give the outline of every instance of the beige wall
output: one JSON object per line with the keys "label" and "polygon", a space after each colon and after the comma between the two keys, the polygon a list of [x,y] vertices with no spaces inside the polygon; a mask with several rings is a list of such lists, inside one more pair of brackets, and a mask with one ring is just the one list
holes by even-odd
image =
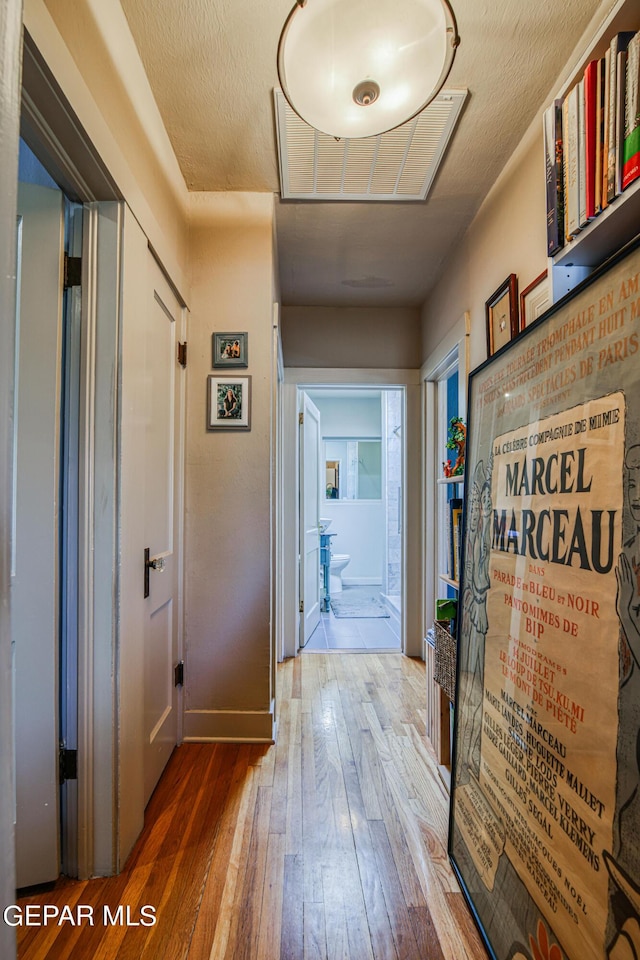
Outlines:
{"label": "beige wall", "polygon": [[287,367],[317,367],[405,369],[419,367],[420,354],[420,312],[418,308],[313,307],[283,306],[282,311],[282,335],[284,362]]}
{"label": "beige wall", "polygon": [[517,274],[520,290],[524,288],[547,267],[545,175],[541,122],[530,133],[519,149],[518,154],[496,183],[448,264],[439,282],[424,305],[422,313],[422,341],[424,362],[429,359],[454,323],[468,310],[471,316],[470,363],[471,370],[486,358],[486,335],[485,302],[511,272]]}
{"label": "beige wall", "polygon": [[152,94],[120,4],[94,0],[79,3],[72,0],[24,0],[24,24],[102,159],[184,300],[189,302],[186,282],[188,245],[188,193]]}
{"label": "beige wall", "polygon": [[[188,334],[189,350],[187,402],[185,603],[186,685],[185,738],[271,738],[271,498],[273,387],[273,196],[265,194],[193,194],[190,256],[192,300]],[[252,377],[251,430],[234,432],[206,431],[206,382],[212,370],[212,332],[247,331],[249,367],[236,373]]]}

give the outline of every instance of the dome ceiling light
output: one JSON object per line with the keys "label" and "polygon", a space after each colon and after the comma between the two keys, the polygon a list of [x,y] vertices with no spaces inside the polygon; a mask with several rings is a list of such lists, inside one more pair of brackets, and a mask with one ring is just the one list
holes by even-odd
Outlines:
{"label": "dome ceiling light", "polygon": [[297,0],[283,27],[278,50],[278,73],[283,93],[293,110],[313,128],[338,139],[371,137],[392,130],[421,112],[440,91],[450,71],[459,41],[454,15],[446,0]]}

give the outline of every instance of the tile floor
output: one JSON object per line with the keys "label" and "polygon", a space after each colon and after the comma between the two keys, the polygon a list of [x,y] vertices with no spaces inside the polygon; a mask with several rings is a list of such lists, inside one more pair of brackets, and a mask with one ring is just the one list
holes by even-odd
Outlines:
{"label": "tile floor", "polygon": [[[391,618],[336,618],[332,611],[321,614],[320,623],[301,652],[327,652],[327,650],[355,651],[359,650],[376,651],[387,650],[396,652],[400,650],[400,640],[393,631]],[[346,586],[344,591],[360,589]],[[369,586],[368,595],[372,594]]]}

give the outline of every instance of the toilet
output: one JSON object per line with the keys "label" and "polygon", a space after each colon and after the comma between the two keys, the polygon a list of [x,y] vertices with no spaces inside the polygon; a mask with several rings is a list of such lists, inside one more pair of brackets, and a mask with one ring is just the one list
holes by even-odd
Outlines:
{"label": "toilet", "polygon": [[344,569],[348,564],[350,560],[350,555],[344,554],[332,554],[330,564],[330,595],[332,596],[342,592],[343,588],[342,579],[342,573]]}

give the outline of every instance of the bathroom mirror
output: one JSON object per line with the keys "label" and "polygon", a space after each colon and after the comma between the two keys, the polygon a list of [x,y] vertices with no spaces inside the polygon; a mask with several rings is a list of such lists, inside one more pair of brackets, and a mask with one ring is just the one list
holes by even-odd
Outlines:
{"label": "bathroom mirror", "polygon": [[339,499],[339,493],[340,461],[336,460],[326,460],[326,499]]}
{"label": "bathroom mirror", "polygon": [[325,499],[352,500],[380,500],[382,496],[382,474],[381,441],[377,439],[326,439],[324,443],[324,455],[326,474]]}

